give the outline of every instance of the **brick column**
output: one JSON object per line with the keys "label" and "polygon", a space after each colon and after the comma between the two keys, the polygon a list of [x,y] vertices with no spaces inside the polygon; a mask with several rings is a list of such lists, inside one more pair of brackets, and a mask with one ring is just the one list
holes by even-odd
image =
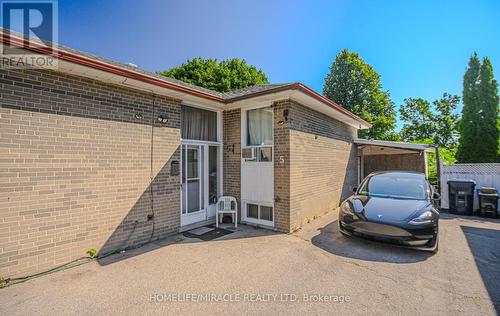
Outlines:
{"label": "brick column", "polygon": [[274,118],[273,122],[274,128],[274,195],[275,199],[274,208],[274,214],[275,228],[280,231],[288,232],[294,229],[291,226],[290,201],[290,136],[289,121],[285,121],[283,114],[284,110],[289,109],[289,100],[284,101],[275,102],[274,113]]}
{"label": "brick column", "polygon": [[235,196],[239,203],[239,208],[241,211],[241,196],[240,192],[241,186],[241,126],[241,109],[236,109],[223,112],[223,136],[224,140],[223,159],[223,187],[224,195]]}

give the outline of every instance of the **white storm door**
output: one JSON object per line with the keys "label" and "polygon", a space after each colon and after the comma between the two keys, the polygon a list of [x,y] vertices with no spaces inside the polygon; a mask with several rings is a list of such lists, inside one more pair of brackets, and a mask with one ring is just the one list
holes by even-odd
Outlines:
{"label": "white storm door", "polygon": [[182,144],[182,199],[181,222],[181,226],[187,225],[206,220],[205,193],[206,186],[205,181],[205,145],[200,145]]}

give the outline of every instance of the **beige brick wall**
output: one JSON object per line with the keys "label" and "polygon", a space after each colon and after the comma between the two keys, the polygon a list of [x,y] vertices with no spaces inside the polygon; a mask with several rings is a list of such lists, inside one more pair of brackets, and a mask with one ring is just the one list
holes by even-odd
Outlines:
{"label": "beige brick wall", "polygon": [[285,122],[283,115],[284,110],[290,109],[290,101],[281,101],[275,103],[274,110],[274,118],[273,122],[274,128],[274,194],[275,198],[274,205],[275,227],[278,231],[290,232],[290,202],[291,198],[290,185],[290,167],[291,163],[290,150],[290,128],[289,124]]}
{"label": "beige brick wall", "polygon": [[[156,96],[87,79],[40,70],[0,70],[0,79],[0,190],[0,276],[9,277],[39,272],[83,256],[88,248],[96,248],[102,253],[139,245],[153,239],[157,239],[177,231],[179,226],[179,176],[170,176],[170,162],[179,160],[180,124],[180,104],[177,100]],[[164,126],[155,119],[160,114],[170,119]],[[137,119],[134,114],[141,114],[143,119]],[[148,220],[148,215],[154,215],[154,220]]]}
{"label": "beige brick wall", "polygon": [[[284,231],[290,231],[298,228],[314,217],[336,209],[342,200],[348,196],[357,182],[357,164],[356,151],[352,141],[356,134],[355,129],[341,122],[292,101],[277,102],[275,109],[275,153],[277,158],[275,164],[275,193],[282,202],[275,204],[276,218],[284,218],[277,221],[277,229]],[[277,123],[282,119],[283,109],[289,109],[289,120],[281,125]],[[286,162],[282,163],[278,159],[281,154]],[[288,188],[285,182],[289,179]]]}
{"label": "beige brick wall", "polygon": [[223,157],[223,185],[224,195],[235,196],[241,206],[240,198],[241,200],[241,180],[241,110],[239,109],[224,111],[223,114],[223,138],[224,142]]}

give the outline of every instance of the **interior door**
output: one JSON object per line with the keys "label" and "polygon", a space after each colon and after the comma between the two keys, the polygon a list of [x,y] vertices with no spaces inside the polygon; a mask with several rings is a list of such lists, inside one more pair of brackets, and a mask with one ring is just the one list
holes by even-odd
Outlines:
{"label": "interior door", "polygon": [[182,203],[181,226],[192,224],[206,219],[205,194],[205,145],[200,145],[182,144]]}

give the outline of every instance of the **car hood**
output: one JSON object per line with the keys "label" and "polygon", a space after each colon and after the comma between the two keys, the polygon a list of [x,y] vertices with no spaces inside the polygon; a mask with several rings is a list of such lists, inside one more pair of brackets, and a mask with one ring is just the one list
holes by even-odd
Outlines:
{"label": "car hood", "polygon": [[426,200],[420,200],[398,199],[391,198],[371,197],[359,195],[356,195],[350,198],[352,204],[355,212],[360,216],[372,221],[388,222],[389,221],[404,221],[408,220],[414,216],[420,211],[430,205],[430,202]]}

